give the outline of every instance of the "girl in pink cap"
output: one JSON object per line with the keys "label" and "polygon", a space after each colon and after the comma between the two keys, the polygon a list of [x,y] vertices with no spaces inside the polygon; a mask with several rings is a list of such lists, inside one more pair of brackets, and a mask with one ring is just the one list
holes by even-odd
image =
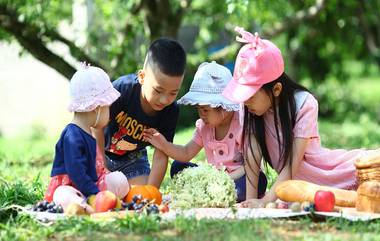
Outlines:
{"label": "girl in pink cap", "polygon": [[52,201],[62,206],[64,210],[71,203],[77,203],[88,212],[93,212],[92,208],[86,203],[86,197],[96,194],[101,191],[106,189],[116,194],[119,198],[123,198],[129,191],[129,184],[127,178],[120,172],[114,172],[108,173],[103,166],[103,159],[96,147],[96,141],[92,134],[91,129],[94,128],[104,127],[109,121],[109,107],[121,94],[115,89],[114,89],[107,74],[101,68],[83,65],[81,69],[74,74],[70,82],[70,92],[71,98],[69,109],[74,115],[72,122],[67,125],[63,131],[55,147],[55,155],[51,173],[51,179],[45,195],[45,200]]}
{"label": "girl in pink cap", "polygon": [[247,181],[253,190],[257,190],[258,177],[262,159],[278,173],[278,177],[271,188],[262,199],[257,199],[256,192],[251,192],[250,200],[245,201],[241,206],[252,207],[276,200],[275,189],[280,182],[291,179],[298,179],[322,185],[345,189],[357,189],[354,163],[359,157],[369,151],[361,149],[348,151],[344,150],[331,150],[322,147],[318,131],[318,102],[307,89],[291,80],[284,72],[284,62],[280,50],[271,42],[245,31],[237,26],[235,30],[240,33],[242,37],[237,37],[237,41],[246,43],[240,50],[237,56],[233,78],[224,90],[223,95],[232,101],[240,103],[244,109],[242,118],[243,126],[243,151],[246,162]]}

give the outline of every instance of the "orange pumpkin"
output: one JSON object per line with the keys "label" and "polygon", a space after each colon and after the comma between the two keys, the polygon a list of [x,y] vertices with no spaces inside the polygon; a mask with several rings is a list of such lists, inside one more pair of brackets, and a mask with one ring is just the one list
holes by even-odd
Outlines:
{"label": "orange pumpkin", "polygon": [[124,201],[128,202],[132,202],[133,197],[136,195],[141,195],[142,197],[142,199],[148,199],[149,201],[154,200],[154,203],[159,204],[157,205],[161,204],[162,200],[162,195],[158,189],[154,186],[150,185],[132,185],[131,189],[130,190],[124,200]]}

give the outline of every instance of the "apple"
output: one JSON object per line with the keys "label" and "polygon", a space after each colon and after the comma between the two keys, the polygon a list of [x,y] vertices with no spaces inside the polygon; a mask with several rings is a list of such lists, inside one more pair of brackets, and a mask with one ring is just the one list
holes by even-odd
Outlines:
{"label": "apple", "polygon": [[96,212],[103,212],[107,211],[116,207],[118,198],[117,198],[115,194],[109,191],[102,191],[98,193],[97,192],[95,199],[95,208]]}
{"label": "apple", "polygon": [[316,211],[327,212],[332,212],[334,209],[335,201],[335,197],[333,192],[329,191],[326,191],[320,190],[316,192],[314,198],[315,209]]}

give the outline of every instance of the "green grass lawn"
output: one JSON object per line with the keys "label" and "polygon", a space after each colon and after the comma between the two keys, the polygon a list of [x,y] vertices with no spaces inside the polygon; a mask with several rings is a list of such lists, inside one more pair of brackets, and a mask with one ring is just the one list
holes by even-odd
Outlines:
{"label": "green grass lawn", "polygon": [[[171,222],[161,222],[151,217],[142,217],[128,218],[108,223],[95,222],[86,218],[74,219],[63,221],[48,227],[43,226],[26,216],[10,216],[10,211],[0,211],[0,240],[43,240],[47,239],[60,240],[118,240],[122,239],[135,240],[238,240],[246,239],[251,240],[355,240],[378,240],[380,221],[368,223],[352,223],[337,219],[332,219],[325,222],[315,222],[309,217],[294,220],[255,220],[233,221],[199,221],[180,218]],[[27,140],[10,140],[0,139],[1,157],[0,165],[1,171],[0,188],[0,209],[15,203],[22,205],[35,202],[41,198],[48,179],[55,139]],[[380,147],[380,125],[371,122],[364,125],[352,122],[342,124],[320,121],[320,128],[321,136],[325,139],[324,144],[330,147]],[[180,131],[176,136],[175,143],[185,143],[192,136],[192,128]],[[200,161],[204,159],[204,154],[202,153],[196,158]],[[167,176],[163,185],[170,180]]]}
{"label": "green grass lawn", "polygon": [[[34,203],[41,198],[48,181],[56,138],[49,138],[40,133],[35,133],[29,137],[9,139],[0,138],[0,240],[120,240],[124,239],[133,240],[380,240],[380,220],[368,223],[358,222],[353,223],[338,219],[330,219],[324,222],[320,222],[307,217],[295,220],[285,219],[276,219],[232,221],[222,220],[217,221],[207,220],[197,221],[193,219],[178,218],[170,222],[159,221],[158,218],[141,216],[123,219],[112,222],[97,222],[84,218],[71,218],[47,227],[40,224],[28,217],[6,209],[11,204],[25,205]],[[319,121],[319,126],[322,142],[328,148],[380,148],[380,124],[366,113],[360,113],[357,119],[348,119],[343,122],[334,122],[323,119]],[[356,94],[372,108],[379,107],[380,100],[379,95],[380,88],[376,86],[377,94],[367,89],[375,83],[371,80],[362,80],[355,90],[359,90]],[[178,132],[175,137],[175,143],[184,144],[192,137],[193,129],[189,128]],[[204,152],[201,152],[195,159],[199,161],[204,161]],[[167,175],[163,183],[164,190],[170,179]],[[153,150],[149,150],[150,156]]]}

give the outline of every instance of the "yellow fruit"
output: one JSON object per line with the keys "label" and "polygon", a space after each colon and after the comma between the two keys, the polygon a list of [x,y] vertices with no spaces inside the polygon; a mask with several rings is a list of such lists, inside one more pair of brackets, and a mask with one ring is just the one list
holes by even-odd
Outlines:
{"label": "yellow fruit", "polygon": [[115,208],[121,209],[122,207],[122,203],[120,199],[118,198],[117,197],[117,202]]}
{"label": "yellow fruit", "polygon": [[84,207],[83,207],[76,203],[70,203],[66,209],[65,210],[65,214],[68,216],[81,215],[85,215],[86,213]]}
{"label": "yellow fruit", "polygon": [[92,195],[87,198],[87,202],[95,211],[95,205],[96,195]]}

